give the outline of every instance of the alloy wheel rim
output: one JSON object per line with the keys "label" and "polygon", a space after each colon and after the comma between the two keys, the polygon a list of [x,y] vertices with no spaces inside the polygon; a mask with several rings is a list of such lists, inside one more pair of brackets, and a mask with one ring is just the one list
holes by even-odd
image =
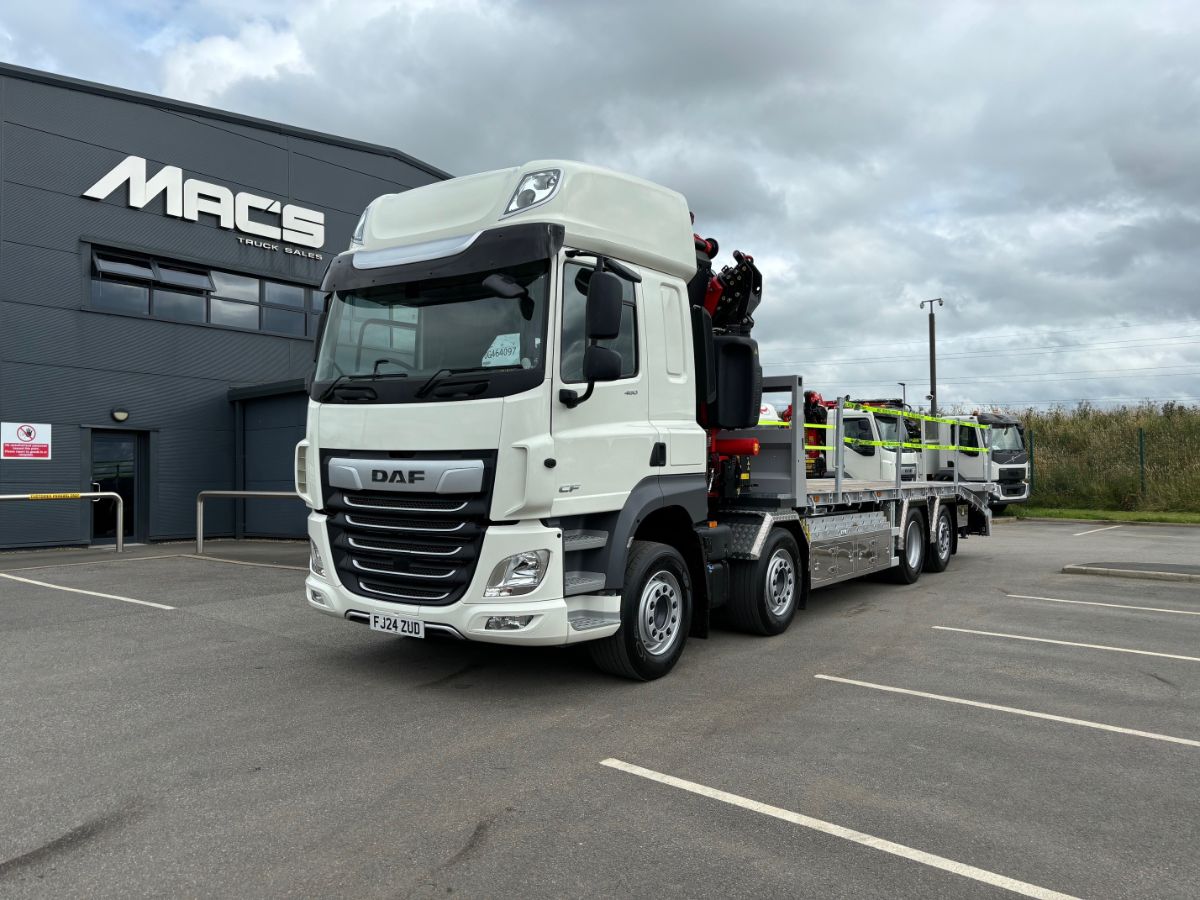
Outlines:
{"label": "alloy wheel rim", "polygon": [[906,533],[906,559],[910,569],[915,569],[921,560],[921,529],[919,520],[915,518],[910,521]]}
{"label": "alloy wheel rim", "polygon": [[649,579],[642,592],[638,606],[638,636],[647,653],[656,657],[668,654],[678,644],[682,631],[682,592],[678,579],[669,571],[659,570]]}
{"label": "alloy wheel rim", "polygon": [[781,548],[775,551],[767,565],[765,592],[768,608],[774,616],[781,617],[785,615],[794,602],[796,581],[794,564],[790,554]]}

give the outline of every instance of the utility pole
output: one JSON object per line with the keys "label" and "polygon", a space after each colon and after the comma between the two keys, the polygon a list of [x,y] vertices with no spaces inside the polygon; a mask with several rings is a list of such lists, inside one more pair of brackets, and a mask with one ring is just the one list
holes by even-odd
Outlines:
{"label": "utility pole", "polygon": [[924,308],[929,303],[928,321],[929,325],[930,388],[930,416],[937,416],[936,352],[935,347],[935,304],[941,306],[945,304],[940,297],[934,299],[920,302],[920,307]]}
{"label": "utility pole", "polygon": [[902,406],[906,408],[907,407],[906,396],[906,382],[897,382],[902,388]]}

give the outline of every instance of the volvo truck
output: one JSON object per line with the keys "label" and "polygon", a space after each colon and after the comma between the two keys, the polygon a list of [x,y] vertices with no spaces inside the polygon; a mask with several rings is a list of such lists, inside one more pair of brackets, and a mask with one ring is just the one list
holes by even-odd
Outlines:
{"label": "volvo truck", "polygon": [[[311,562],[304,593],[312,609],[386,634],[532,645],[587,645],[600,668],[631,679],[654,679],[672,670],[690,637],[704,638],[713,622],[767,636],[784,632],[813,589],[879,571],[904,584],[947,567],[962,538],[991,532],[986,483],[851,479],[838,450],[828,455],[833,478],[806,479],[803,429],[758,426],[763,395],[801,409],[804,383],[798,374],[764,379],[752,330],[764,283],[752,256],[735,251],[732,263],[714,271],[717,242],[696,237],[684,196],[640,178],[570,161],[540,161],[378,197],[365,210],[348,249],[331,260],[322,287],[328,295],[310,387],[306,434],[295,451],[297,491],[310,508]],[[835,445],[844,446],[843,409],[831,414]]]}
{"label": "volvo truck", "polygon": [[938,479],[952,480],[957,465],[959,478],[970,481],[991,483],[995,486],[988,502],[994,511],[1001,511],[1012,503],[1027,503],[1030,495],[1030,460],[1025,444],[1024,428],[1016,418],[999,413],[977,412],[971,415],[952,415],[936,425],[936,443],[959,446],[959,451],[940,450],[934,464]]}

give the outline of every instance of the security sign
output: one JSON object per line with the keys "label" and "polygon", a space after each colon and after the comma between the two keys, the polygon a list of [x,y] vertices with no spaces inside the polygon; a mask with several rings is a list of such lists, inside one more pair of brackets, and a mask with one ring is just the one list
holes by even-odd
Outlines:
{"label": "security sign", "polygon": [[2,422],[0,426],[0,459],[5,460],[28,459],[51,460],[52,434],[51,425],[42,423]]}

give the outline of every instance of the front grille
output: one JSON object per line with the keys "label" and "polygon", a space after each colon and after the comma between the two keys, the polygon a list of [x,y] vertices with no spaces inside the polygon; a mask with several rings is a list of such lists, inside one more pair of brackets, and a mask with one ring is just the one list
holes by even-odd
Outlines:
{"label": "front grille", "polygon": [[1001,467],[999,471],[999,481],[1006,482],[1011,482],[1016,481],[1021,482],[1025,480],[1026,472],[1024,467]]}
{"label": "front grille", "polygon": [[[345,490],[329,487],[324,470],[327,524],[335,569],[342,584],[353,593],[383,602],[445,606],[461,599],[473,578],[485,530],[494,467],[486,459],[487,473],[481,494],[443,494]],[[346,451],[326,451],[321,465],[326,469],[328,456],[347,456]]]}

